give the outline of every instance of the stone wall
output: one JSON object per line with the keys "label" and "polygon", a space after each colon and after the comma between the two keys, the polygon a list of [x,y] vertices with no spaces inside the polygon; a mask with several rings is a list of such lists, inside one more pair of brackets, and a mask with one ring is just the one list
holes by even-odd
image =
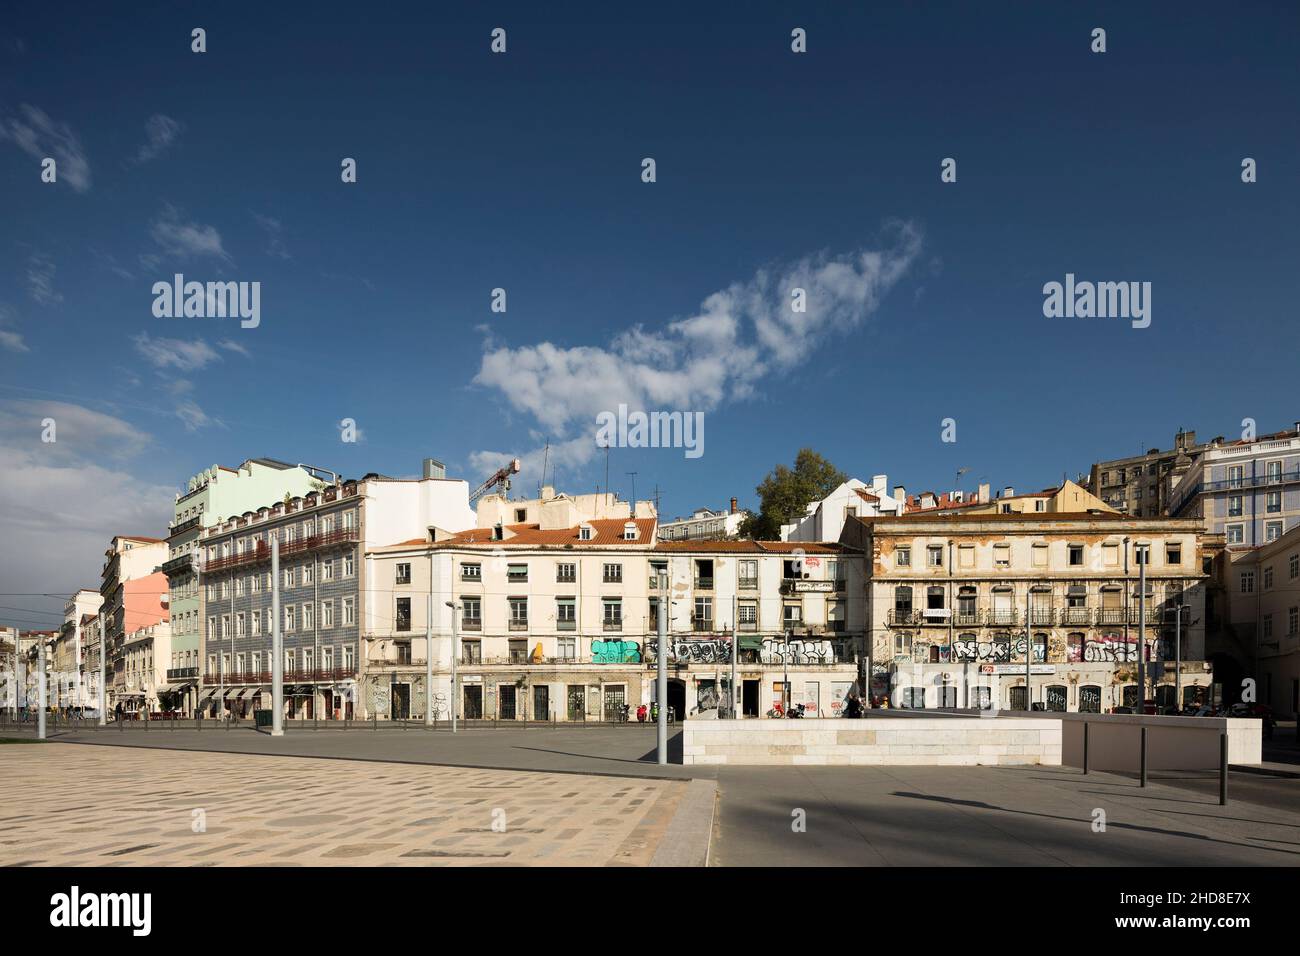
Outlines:
{"label": "stone wall", "polygon": [[928,765],[933,766],[1060,765],[1062,753],[1061,721],[994,717],[899,717],[874,715],[864,719],[786,720],[687,720],[683,725],[683,764],[772,765]]}

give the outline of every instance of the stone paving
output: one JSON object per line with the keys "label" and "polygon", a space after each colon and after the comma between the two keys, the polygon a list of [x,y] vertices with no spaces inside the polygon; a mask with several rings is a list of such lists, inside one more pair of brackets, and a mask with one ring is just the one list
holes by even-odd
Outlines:
{"label": "stone paving", "polygon": [[529,865],[563,866],[646,865],[651,861],[685,792],[687,782],[302,758],[51,744],[0,746],[0,866],[35,865],[330,866]]}

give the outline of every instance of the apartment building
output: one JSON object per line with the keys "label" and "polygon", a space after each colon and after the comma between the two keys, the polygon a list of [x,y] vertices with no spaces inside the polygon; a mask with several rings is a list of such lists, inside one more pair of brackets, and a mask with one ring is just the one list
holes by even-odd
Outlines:
{"label": "apartment building", "polygon": [[54,706],[82,710],[97,707],[98,683],[98,665],[96,660],[92,671],[88,660],[92,644],[97,647],[98,637],[93,631],[97,629],[97,613],[102,599],[99,591],[87,588],[79,590],[64,603],[64,621],[52,649],[51,700]]}
{"label": "apartment building", "polygon": [[333,473],[268,458],[248,459],[234,469],[216,464],[189,478],[184,491],[176,495],[167,541],[167,559],[160,568],[168,577],[171,605],[172,648],[165,677],[172,689],[181,692],[180,706],[184,715],[192,714],[197,701],[200,664],[201,615],[196,557],[203,529],[231,515],[237,515],[264,504],[322,489],[326,483],[314,476]]}
{"label": "apartment building", "polygon": [[[1173,706],[1177,682],[1185,704],[1200,700],[1210,691],[1211,675],[1204,659],[1204,571],[1198,520],[1165,518],[1135,519],[1115,514],[958,514],[865,518],[846,530],[845,542],[861,547],[866,555],[867,622],[873,697],[890,699],[894,706],[1025,709],[1026,701],[1045,710],[1106,713],[1119,706],[1138,706],[1139,636],[1145,636],[1148,690],[1160,706]],[[1138,562],[1147,554],[1146,618],[1140,617]],[[1179,628],[1172,609],[1185,604]],[[1176,660],[1183,664],[1175,680]]]}
{"label": "apartment building", "polygon": [[1244,675],[1254,680],[1254,699],[1271,707],[1279,718],[1294,718],[1300,710],[1300,527],[1289,530],[1279,538],[1258,548],[1229,552],[1225,585],[1229,623],[1234,635],[1246,650]]}
{"label": "apartment building", "polygon": [[740,525],[748,514],[738,509],[736,497],[731,497],[729,509],[715,510],[704,508],[697,509],[689,516],[659,523],[658,535],[661,540],[723,540],[734,539],[738,536]]}
{"label": "apartment building", "polygon": [[1136,517],[1150,517],[1170,514],[1170,489],[1191,464],[1193,458],[1212,445],[1224,441],[1221,435],[1210,442],[1197,444],[1195,431],[1180,430],[1175,436],[1172,449],[1151,448],[1144,453],[1098,462],[1090,468],[1088,490],[1118,511]]}
{"label": "apartment building", "polygon": [[155,617],[155,611],[167,589],[166,576],[161,574],[147,588],[131,587],[131,601],[127,600],[127,584],[153,574],[167,559],[167,545],[163,540],[153,537],[118,535],[113,538],[105,552],[105,562],[101,572],[100,611],[103,621],[103,651],[106,655],[106,703],[109,708],[114,707],[124,687],[124,662],[121,655],[123,640],[127,632],[162,619],[162,615]]}
{"label": "apartment building", "polygon": [[[667,614],[669,685],[667,702],[679,716],[715,716],[730,690],[731,639],[737,637],[738,677],[744,713],[755,717],[779,703],[802,702],[811,715],[836,714],[856,684],[864,618],[860,559],[838,544],[731,541],[657,541],[654,519],[623,517],[515,524],[471,531],[437,542],[414,540],[366,553],[374,591],[366,643],[366,708],[379,717],[422,716],[425,706],[426,632],[432,627],[435,710],[445,719],[454,698],[460,717],[572,721],[614,719],[625,703],[632,712],[654,700],[660,610]],[[458,645],[459,692],[452,695],[450,666],[454,643]]]}
{"label": "apartment building", "polygon": [[903,508],[904,490],[900,485],[890,494],[887,475],[874,475],[869,485],[855,478],[847,480],[822,499],[810,502],[803,517],[780,528],[780,540],[813,542],[838,541],[846,522],[856,517],[901,513]]}
{"label": "apartment building", "polygon": [[271,539],[279,541],[281,620],[286,707],[288,717],[330,719],[355,715],[357,683],[362,671],[359,653],[369,580],[363,557],[368,548],[418,535],[427,540],[439,539],[475,525],[466,483],[426,466],[425,478],[398,479],[372,474],[257,507],[204,528],[199,539],[199,572],[202,674],[197,704],[201,712],[213,715],[247,714],[270,703],[272,623]]}
{"label": "apartment building", "polygon": [[1181,517],[1195,517],[1203,520],[1207,531],[1224,534],[1228,549],[1258,547],[1276,541],[1300,523],[1300,422],[1296,430],[1261,437],[1254,441],[1237,441],[1224,444],[1214,443],[1200,451],[1171,489],[1169,513]]}
{"label": "apartment building", "polygon": [[909,515],[921,513],[940,514],[948,513],[975,514],[1035,514],[1112,512],[1116,510],[1075,482],[1065,479],[1061,485],[1036,492],[1017,494],[1011,486],[1003,488],[996,496],[990,495],[990,486],[983,482],[974,493],[953,492],[937,495],[932,492],[907,497],[904,513]]}
{"label": "apartment building", "polygon": [[157,623],[137,628],[126,635],[123,642],[124,678],[120,699],[124,712],[146,720],[151,713],[174,710],[184,694],[183,688],[167,683],[166,672],[172,657],[172,638],[170,621],[164,620]]}

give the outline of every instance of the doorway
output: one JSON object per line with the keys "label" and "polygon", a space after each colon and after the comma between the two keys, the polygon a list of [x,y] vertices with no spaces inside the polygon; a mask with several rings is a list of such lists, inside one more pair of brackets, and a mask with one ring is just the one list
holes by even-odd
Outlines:
{"label": "doorway", "polygon": [[742,683],[742,714],[746,717],[759,717],[759,681],[746,679]]}
{"label": "doorway", "polygon": [[686,713],[686,685],[683,679],[670,679],[668,683],[668,691],[667,704],[671,708],[674,719],[679,720],[683,719]]}
{"label": "doorway", "polygon": [[[396,720],[404,720],[409,718],[410,696],[410,683],[392,683],[391,687],[390,702],[390,718]],[[311,698],[307,698],[306,704],[310,706]]]}
{"label": "doorway", "polygon": [[1009,709],[1014,710],[1026,710],[1027,688],[1023,686],[1014,686],[1010,688],[1009,703]]}
{"label": "doorway", "polygon": [[499,714],[501,720],[516,720],[516,686],[512,684],[498,684]]}
{"label": "doorway", "polygon": [[585,719],[585,711],[586,689],[585,685],[568,685],[567,694],[567,705],[568,721],[580,721]]}
{"label": "doorway", "polygon": [[534,720],[550,720],[549,694],[549,686],[545,685],[537,685],[533,687],[533,716]]}
{"label": "doorway", "polygon": [[483,708],[483,689],[481,684],[471,684],[463,686],[463,711],[465,720],[476,720],[482,718]]}

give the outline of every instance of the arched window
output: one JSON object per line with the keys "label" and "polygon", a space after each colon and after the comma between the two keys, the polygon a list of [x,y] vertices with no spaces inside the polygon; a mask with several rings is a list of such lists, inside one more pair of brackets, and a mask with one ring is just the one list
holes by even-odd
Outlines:
{"label": "arched window", "polygon": [[1046,689],[1046,707],[1048,711],[1063,712],[1067,711],[1067,689],[1065,685],[1049,685]]}
{"label": "arched window", "polygon": [[1090,684],[1079,687],[1079,705],[1078,709],[1080,713],[1101,713],[1101,686]]}

